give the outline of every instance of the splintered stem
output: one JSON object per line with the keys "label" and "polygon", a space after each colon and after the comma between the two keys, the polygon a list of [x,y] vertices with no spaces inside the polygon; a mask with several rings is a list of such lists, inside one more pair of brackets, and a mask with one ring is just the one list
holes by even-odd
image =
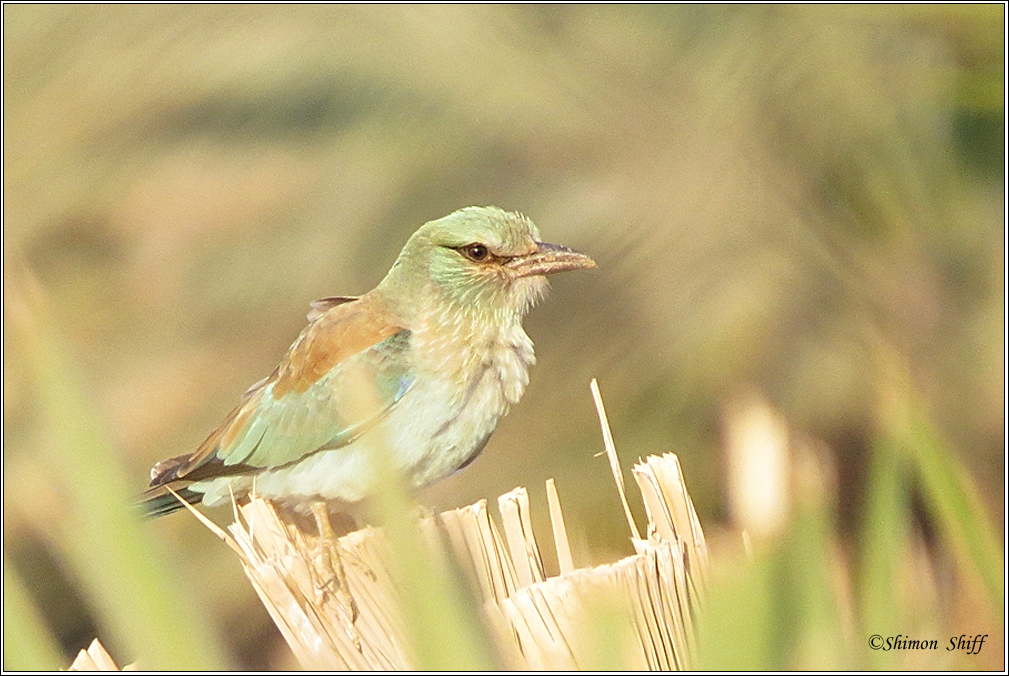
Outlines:
{"label": "splintered stem", "polygon": [[640,541],[641,537],[631,512],[626,495],[625,485],[610,427],[608,421],[597,380],[593,378],[590,384],[591,391],[599,419],[606,453],[609,460],[611,471],[614,477],[623,508],[634,540]]}
{"label": "splintered stem", "polygon": [[[239,552],[249,579],[305,669],[413,669],[428,663],[454,668],[475,662],[470,655],[433,653],[433,644],[418,647],[417,642],[436,634],[454,638],[452,627],[464,625],[477,636],[492,640],[499,666],[527,670],[569,670],[608,665],[635,670],[684,668],[693,665],[695,615],[702,600],[707,550],[675,455],[651,456],[634,466],[634,477],[645,499],[649,538],[643,541],[634,523],[597,383],[591,383],[610,463],[637,553],[614,563],[592,568],[575,568],[554,480],[547,481],[546,491],[560,574],[552,577],[543,564],[533,527],[531,503],[525,488],[518,488],[498,498],[499,521],[489,512],[486,501],[421,519],[419,526],[413,519],[362,529],[337,538],[324,502],[310,505],[319,537],[303,533],[295,522],[255,496],[223,537]],[[453,570],[461,571],[477,601],[475,607],[466,601]],[[435,607],[435,593],[460,595],[451,603]]]}

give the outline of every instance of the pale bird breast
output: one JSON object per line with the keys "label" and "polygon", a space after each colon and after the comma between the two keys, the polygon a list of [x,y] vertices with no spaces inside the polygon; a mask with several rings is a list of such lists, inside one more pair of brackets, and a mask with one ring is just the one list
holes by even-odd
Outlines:
{"label": "pale bird breast", "polygon": [[535,361],[533,344],[518,322],[482,325],[462,322],[451,326],[440,326],[436,329],[416,331],[413,337],[415,368],[435,378],[449,381],[462,392],[479,383],[498,388],[503,396],[503,406],[516,403],[521,397],[528,382],[528,369]]}

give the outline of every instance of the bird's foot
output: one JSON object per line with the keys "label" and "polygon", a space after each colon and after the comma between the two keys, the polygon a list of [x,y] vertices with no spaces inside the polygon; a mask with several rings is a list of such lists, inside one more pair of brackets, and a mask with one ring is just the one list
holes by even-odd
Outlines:
{"label": "bird's foot", "polygon": [[317,530],[319,536],[315,558],[317,569],[321,571],[320,579],[315,586],[321,602],[332,592],[338,601],[338,605],[345,613],[349,610],[349,619],[351,624],[355,623],[359,615],[357,604],[350,590],[340,550],[342,546],[332,528],[325,502],[314,502],[312,506],[312,512],[316,522]]}

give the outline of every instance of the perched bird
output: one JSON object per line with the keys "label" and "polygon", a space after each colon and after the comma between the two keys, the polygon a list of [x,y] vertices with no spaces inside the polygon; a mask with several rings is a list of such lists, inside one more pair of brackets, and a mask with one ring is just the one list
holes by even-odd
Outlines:
{"label": "perched bird", "polygon": [[237,406],[194,453],[156,463],[143,499],[149,515],[173,512],[183,505],[165,489],[171,487],[187,500],[213,506],[255,490],[257,495],[297,506],[320,500],[357,504],[375,490],[376,461],[389,460],[411,488],[419,488],[443,478],[472,462],[485,446],[501,417],[520,399],[528,383],[528,367],[535,362],[533,344],[521,325],[524,314],[545,295],[548,273],[595,267],[592,258],[564,247],[541,242],[538,229],[529,218],[493,207],[468,207],[422,226],[411,236],[387,275],[376,288],[360,297],[332,297],[313,302],[307,324],[272,374],[248,389]]}

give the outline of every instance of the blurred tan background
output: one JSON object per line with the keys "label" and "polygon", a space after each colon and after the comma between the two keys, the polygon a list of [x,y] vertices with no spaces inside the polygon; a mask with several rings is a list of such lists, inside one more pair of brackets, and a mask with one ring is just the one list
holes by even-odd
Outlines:
{"label": "blurred tan background", "polygon": [[[838,468],[839,529],[854,538],[874,417],[872,342],[883,338],[905,359],[934,421],[977,481],[992,517],[1004,527],[1004,7],[424,6],[4,6],[4,271],[5,285],[31,275],[45,292],[109,441],[138,493],[155,461],[195,449],[251,383],[269,373],[303,325],[311,299],[372,289],[416,227],[464,206],[491,204],[530,215],[547,239],[592,254],[599,269],[555,278],[551,295],[525,322],[539,354],[529,390],[474,465],[420,496],[433,509],[453,508],[524,485],[542,502],[544,479],[554,477],[585,564],[631,553],[605,459],[587,382],[598,377],[625,464],[650,453],[677,452],[706,529],[727,522],[723,413],[727,403],[756,390],[801,431],[826,443]],[[102,622],[66,573],[44,523],[60,517],[60,495],[37,457],[44,438],[23,353],[10,334],[4,301],[4,551],[68,655],[98,635]],[[247,668],[294,666],[230,552],[186,514],[145,524],[225,642],[231,665]]]}

